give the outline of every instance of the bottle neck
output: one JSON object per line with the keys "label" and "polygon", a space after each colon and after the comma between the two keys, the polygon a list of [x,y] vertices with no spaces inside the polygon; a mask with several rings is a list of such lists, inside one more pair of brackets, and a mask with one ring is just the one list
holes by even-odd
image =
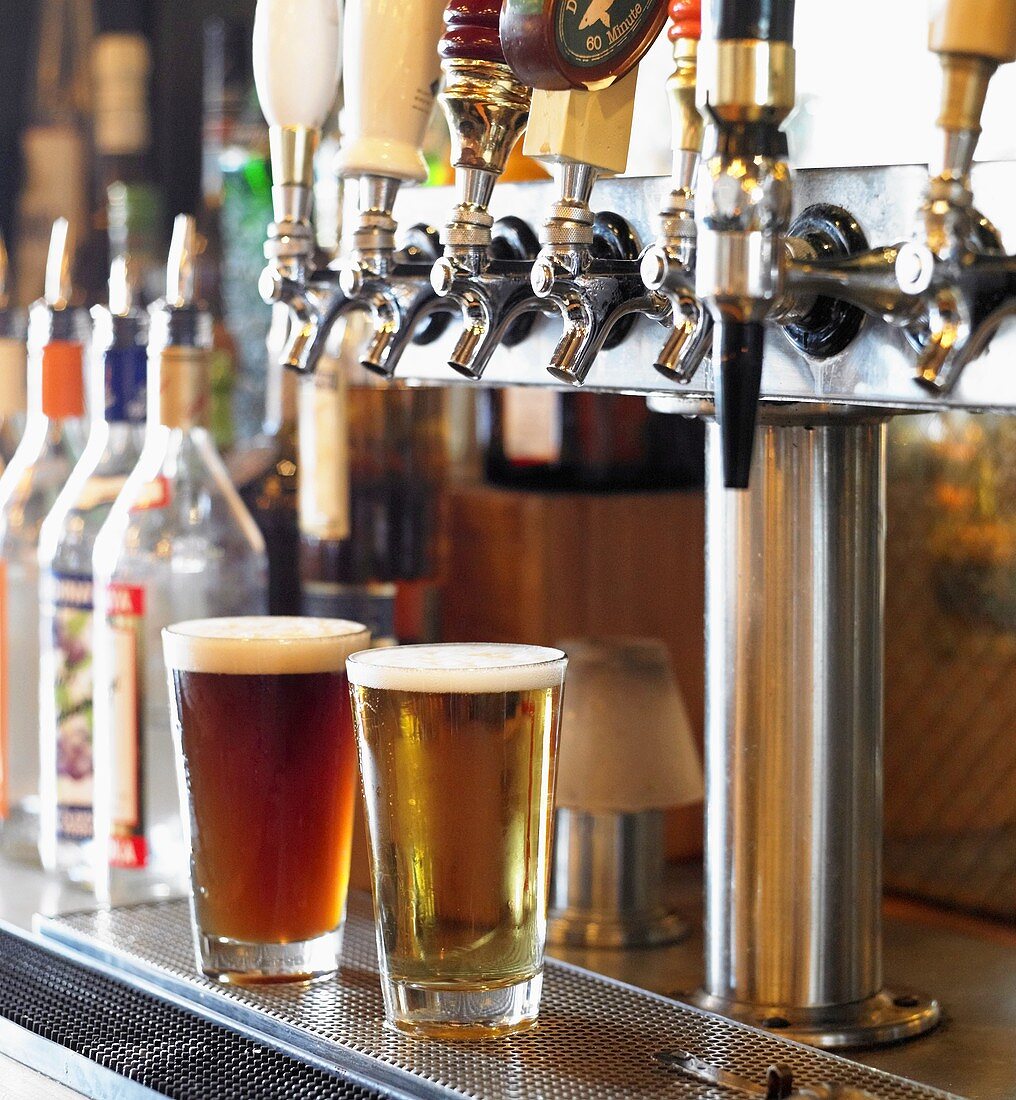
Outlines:
{"label": "bottle neck", "polygon": [[134,427],[146,423],[147,366],[147,350],[141,345],[110,346],[98,356],[92,382],[92,407],[94,420],[103,420],[114,426]]}
{"label": "bottle neck", "polygon": [[32,352],[28,374],[27,401],[29,414],[56,420],[74,420],[83,417],[85,412],[82,344],[75,341],[53,341]]}

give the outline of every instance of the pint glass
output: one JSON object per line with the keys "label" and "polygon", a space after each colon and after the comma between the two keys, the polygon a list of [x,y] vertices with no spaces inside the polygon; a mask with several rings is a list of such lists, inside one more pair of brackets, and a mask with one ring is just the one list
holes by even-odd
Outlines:
{"label": "pint glass", "polygon": [[566,659],[562,651],[535,646],[459,644],[396,647],[353,654],[347,663],[369,832],[381,978],[388,1022],[407,1032],[446,1038],[482,1038],[525,1029],[536,1021],[542,983],[558,726]]}
{"label": "pint glass", "polygon": [[193,924],[198,967],[219,981],[243,984],[310,980],[336,971],[348,885],[356,764],[345,664],[348,654],[369,644],[369,632],[360,624],[328,619],[252,617],[187,621],[163,630],[164,655],[169,676],[172,718],[178,753],[183,815],[190,839]]}

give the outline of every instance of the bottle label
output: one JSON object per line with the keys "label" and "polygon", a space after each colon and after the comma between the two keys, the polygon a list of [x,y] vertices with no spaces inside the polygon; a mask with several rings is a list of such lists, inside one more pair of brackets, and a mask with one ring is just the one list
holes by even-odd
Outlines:
{"label": "bottle label", "polygon": [[93,476],[88,479],[82,489],[76,505],[77,510],[84,512],[90,512],[100,508],[109,508],[117,498],[126,481],[126,475],[109,475],[107,476]]}
{"label": "bottle label", "polygon": [[167,507],[171,499],[171,490],[169,480],[161,474],[143,485],[130,509],[132,513],[149,510],[157,510]]}
{"label": "bottle label", "polygon": [[115,769],[110,846],[110,864],[119,868],[137,869],[145,867],[149,860],[144,832],[142,731],[144,699],[143,671],[145,666],[144,637],[145,589],[140,586],[114,583],[109,586],[107,619],[111,644],[112,685],[111,712]]}
{"label": "bottle label", "polygon": [[9,749],[8,726],[9,711],[8,658],[8,618],[6,562],[0,558],[0,821],[6,819],[9,811]]}
{"label": "bottle label", "polygon": [[93,833],[93,812],[92,611],[93,586],[91,578],[85,575],[54,573],[43,580],[43,598],[52,628],[51,643],[54,661],[56,759],[57,835],[62,840],[81,841],[89,839]]}
{"label": "bottle label", "polygon": [[300,529],[304,534],[327,540],[337,541],[347,538],[350,532],[350,488],[348,422],[345,369],[339,358],[323,355],[314,375],[303,382],[300,399],[299,468],[306,473],[299,480],[298,496]]}
{"label": "bottle label", "polygon": [[553,391],[538,387],[511,387],[502,390],[503,430],[503,447],[506,459],[518,465],[555,464],[561,460],[561,433],[560,395]]}

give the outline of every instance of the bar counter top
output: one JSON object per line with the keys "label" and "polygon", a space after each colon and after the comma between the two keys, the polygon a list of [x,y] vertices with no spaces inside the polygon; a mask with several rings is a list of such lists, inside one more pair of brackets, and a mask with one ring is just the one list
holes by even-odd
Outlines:
{"label": "bar counter top", "polygon": [[[907,903],[888,901],[886,906],[885,951],[887,980],[933,993],[943,1004],[944,1023],[931,1035],[873,1052],[850,1052],[847,1056],[874,1067],[975,1100],[1012,1100],[1016,1095],[1016,930],[946,914]],[[696,867],[671,868],[669,886],[673,906],[689,918],[694,932],[682,943],[649,951],[560,950],[557,957],[652,991],[667,994],[696,988],[702,972],[702,940],[698,925],[701,887]],[[0,921],[29,930],[35,913],[51,914],[93,908],[95,901],[79,889],[57,883],[35,868],[0,861]],[[60,1085],[13,1065],[0,1049],[0,1100],[73,1095]]]}

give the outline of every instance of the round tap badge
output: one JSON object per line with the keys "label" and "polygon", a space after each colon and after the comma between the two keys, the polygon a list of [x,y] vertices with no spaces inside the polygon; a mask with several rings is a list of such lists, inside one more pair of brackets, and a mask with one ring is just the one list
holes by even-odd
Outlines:
{"label": "round tap badge", "polygon": [[602,87],[627,74],[641,59],[663,28],[667,13],[667,0],[504,0],[500,20],[500,33],[508,63],[523,82],[542,89],[591,88]]}
{"label": "round tap badge", "polygon": [[583,69],[609,67],[613,76],[621,76],[636,63],[659,32],[665,15],[666,5],[648,0],[564,0],[557,5],[554,30],[556,42],[564,61]]}

